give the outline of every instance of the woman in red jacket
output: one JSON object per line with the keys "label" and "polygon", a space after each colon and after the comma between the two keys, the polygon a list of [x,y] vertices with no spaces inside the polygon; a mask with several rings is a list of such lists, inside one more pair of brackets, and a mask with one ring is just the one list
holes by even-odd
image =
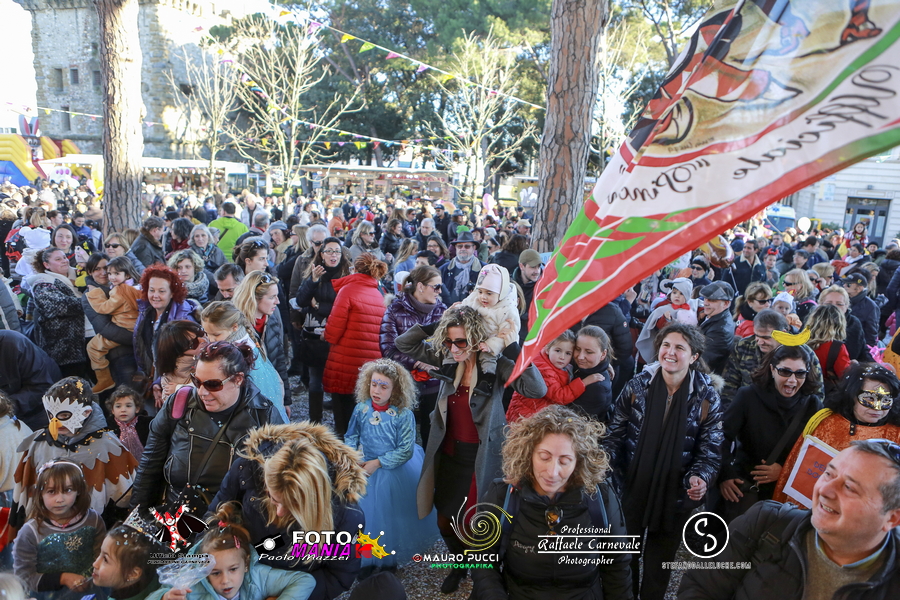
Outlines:
{"label": "woman in red jacket", "polygon": [[385,309],[383,297],[378,288],[378,281],[386,275],[388,266],[370,253],[363,253],[354,262],[355,274],[332,281],[337,294],[323,337],[331,346],[324,372],[323,385],[326,392],[331,393],[336,433],[342,436],[346,431],[355,403],[354,391],[360,368],[365,363],[382,357],[379,342],[380,329]]}

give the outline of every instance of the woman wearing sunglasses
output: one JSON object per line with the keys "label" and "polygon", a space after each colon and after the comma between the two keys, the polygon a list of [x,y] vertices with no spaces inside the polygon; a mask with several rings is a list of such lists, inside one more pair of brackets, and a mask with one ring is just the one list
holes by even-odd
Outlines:
{"label": "woman wearing sunglasses", "polygon": [[[291,406],[290,384],[288,378],[288,362],[284,347],[284,330],[279,309],[279,292],[278,279],[263,271],[257,270],[249,273],[235,290],[232,302],[242,313],[257,335],[265,349],[265,356],[279,374],[283,387],[287,392],[283,397],[283,405]],[[271,398],[274,402],[282,404],[282,399]]]}
{"label": "woman wearing sunglasses", "polygon": [[395,339],[417,324],[426,326],[439,321],[446,308],[441,299],[442,280],[440,272],[433,266],[421,266],[413,269],[404,282],[403,291],[398,294],[385,312],[380,329],[380,347],[383,356],[399,362],[411,372],[419,390],[419,407],[417,412],[423,447],[427,447],[430,424],[430,415],[436,403],[439,384],[437,379],[432,378],[429,374],[435,367],[414,359],[398,350],[395,344]]}
{"label": "woman wearing sunglasses", "polygon": [[296,301],[302,313],[301,343],[299,345],[302,360],[307,366],[309,374],[308,388],[309,392],[309,419],[317,423],[322,420],[324,392],[322,381],[330,346],[322,337],[337,294],[332,283],[350,274],[350,263],[339,239],[334,237],[324,238],[322,245],[315,246],[315,256],[309,264],[305,273],[305,277],[297,292]]}
{"label": "woman wearing sunglasses", "polygon": [[[605,426],[560,405],[552,405],[512,424],[503,448],[503,479],[494,481],[481,501],[505,508],[512,517],[512,526],[502,528],[500,539],[486,552],[500,554],[500,561],[491,569],[477,569],[472,572],[476,598],[527,598],[535,600],[582,600],[588,598],[602,598],[606,600],[631,600],[630,556],[626,554],[606,554],[610,564],[597,564],[569,562],[560,564],[560,554],[536,552],[542,536],[555,535],[570,531],[610,528],[605,535],[627,536],[623,513],[618,497],[605,481],[610,467],[607,454],[600,448],[600,441],[605,434]],[[599,559],[601,554],[597,552],[577,555],[586,561]],[[507,518],[496,510],[495,515],[502,521]]]}
{"label": "woman wearing sunglasses", "polygon": [[772,306],[773,293],[768,284],[761,282],[752,282],[746,288],[743,295],[736,299],[734,309],[734,315],[736,324],[735,335],[741,338],[753,336],[753,320],[759,312]]}
{"label": "woman wearing sunglasses", "polygon": [[117,232],[113,232],[106,236],[104,247],[105,253],[110,260],[120,257],[125,257],[129,258],[139,274],[141,274],[145,268],[145,266],[130,249],[132,247],[123,236]]}
{"label": "woman wearing sunglasses", "polygon": [[825,407],[811,418],[787,458],[778,481],[773,499],[780,502],[790,502],[810,509],[794,498],[789,498],[782,492],[798,457],[805,435],[811,435],[839,451],[846,449],[855,441],[883,438],[900,443],[900,381],[895,374],[882,366],[874,363],[866,363],[851,366],[845,374],[842,384],[837,393],[825,401]]}
{"label": "woman wearing sunglasses", "polygon": [[[497,370],[491,397],[474,396],[473,391],[478,382],[478,349],[488,336],[482,318],[475,309],[461,305],[446,310],[438,323],[425,327],[417,324],[395,339],[396,349],[412,359],[439,368],[447,356],[458,364],[454,383],[441,382],[435,409],[431,416],[431,425],[422,471],[417,490],[417,506],[420,519],[425,517],[436,507],[438,527],[451,553],[460,554],[468,547],[455,534],[451,520],[471,508],[493,480],[501,475],[500,453],[506,422],[502,400],[505,387],[514,367],[514,360],[502,355],[497,358]],[[547,392],[546,384],[535,366],[531,364],[509,387],[528,398],[542,398]],[[453,593],[466,576],[467,569],[451,569],[442,586],[442,593]],[[517,343],[509,347],[510,352],[516,350]]]}
{"label": "woman wearing sunglasses", "polygon": [[[738,390],[725,415],[724,426],[725,437],[723,463],[719,479],[719,487],[724,500],[721,514],[729,522],[744,513],[758,500],[771,499],[790,450],[801,435],[803,426],[821,407],[821,398],[813,394],[816,387],[815,380],[807,375],[815,358],[807,346],[788,346],[782,345],[765,355],[761,364],[752,377],[753,383]],[[732,450],[734,441],[740,445],[736,453]]]}
{"label": "woman wearing sunglasses", "polygon": [[[173,503],[191,482],[199,500],[207,504],[215,496],[239,449],[250,431],[269,423],[280,424],[284,422],[275,407],[247,377],[254,364],[253,350],[246,344],[234,345],[227,342],[216,342],[206,346],[197,354],[194,370],[190,377],[193,386],[180,419],[173,415],[177,396],[170,397],[150,426],[150,433],[134,484],[131,506],[147,507]],[[217,448],[207,455],[210,444],[218,437]],[[202,512],[206,507],[193,506],[193,510]],[[165,496],[159,496],[164,487]]]}

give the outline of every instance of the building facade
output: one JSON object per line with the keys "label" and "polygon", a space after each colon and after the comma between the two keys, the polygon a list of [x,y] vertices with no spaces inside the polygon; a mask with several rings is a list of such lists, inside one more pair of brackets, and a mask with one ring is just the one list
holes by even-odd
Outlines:
{"label": "building facade", "polygon": [[[39,112],[42,132],[54,138],[66,138],[75,142],[84,153],[102,153],[102,114],[102,100],[98,17],[92,0],[14,0],[32,14],[32,40]],[[229,24],[232,19],[243,16],[258,3],[238,0],[189,1],[185,0],[139,0],[139,31],[142,56],[142,77],[141,90],[144,107],[144,156],[165,158],[199,158],[201,149],[191,128],[187,123],[177,97],[190,89],[185,82],[184,52],[194,55],[200,52],[199,43],[211,26]]]}

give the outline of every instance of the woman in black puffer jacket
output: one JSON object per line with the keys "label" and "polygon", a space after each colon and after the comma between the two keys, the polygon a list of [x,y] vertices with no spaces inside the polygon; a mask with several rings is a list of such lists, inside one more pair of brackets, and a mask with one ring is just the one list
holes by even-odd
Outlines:
{"label": "woman in black puffer jacket", "polygon": [[301,331],[301,344],[302,360],[309,368],[309,417],[311,421],[321,421],[323,407],[324,391],[322,380],[330,346],[323,338],[326,321],[330,314],[337,294],[332,284],[333,280],[350,275],[349,250],[344,250],[340,240],[335,237],[327,237],[318,249],[307,270],[306,275],[297,293],[297,304],[303,312],[304,325]]}
{"label": "woman in black puffer jacket", "polygon": [[719,395],[712,385],[701,357],[705,347],[705,338],[698,328],[676,321],[663,328],[656,337],[657,362],[649,364],[625,386],[615,403],[608,437],[602,444],[609,455],[616,482],[621,492],[629,535],[648,535],[641,549],[643,560],[643,580],[639,583],[638,554],[633,555],[632,574],[636,595],[645,600],[662,600],[668,586],[670,572],[663,568],[663,563],[673,560],[681,541],[683,526],[693,509],[701,504],[709,486],[715,482],[721,462],[722,418]]}

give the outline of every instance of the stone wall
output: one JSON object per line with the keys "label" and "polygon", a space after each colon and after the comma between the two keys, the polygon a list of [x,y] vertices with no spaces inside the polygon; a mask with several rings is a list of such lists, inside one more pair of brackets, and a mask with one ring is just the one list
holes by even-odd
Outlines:
{"label": "stone wall", "polygon": [[[38,106],[56,110],[49,113],[40,111],[41,127],[43,134],[57,139],[68,138],[77,144],[83,153],[102,153],[102,118],[92,118],[58,111],[102,115],[99,52],[99,26],[95,8],[90,0],[14,0],[32,14],[32,42],[35,60]],[[184,51],[196,56],[200,51],[197,44],[211,26],[230,23],[232,17],[242,17],[254,5],[238,0],[218,0],[214,2],[195,2],[183,0],[140,0],[139,31],[142,54],[142,97],[145,107],[144,128],[144,156],[166,158],[199,158],[203,153],[193,129],[187,125],[176,100],[176,86],[184,81]],[[168,78],[173,73],[175,86]]]}

